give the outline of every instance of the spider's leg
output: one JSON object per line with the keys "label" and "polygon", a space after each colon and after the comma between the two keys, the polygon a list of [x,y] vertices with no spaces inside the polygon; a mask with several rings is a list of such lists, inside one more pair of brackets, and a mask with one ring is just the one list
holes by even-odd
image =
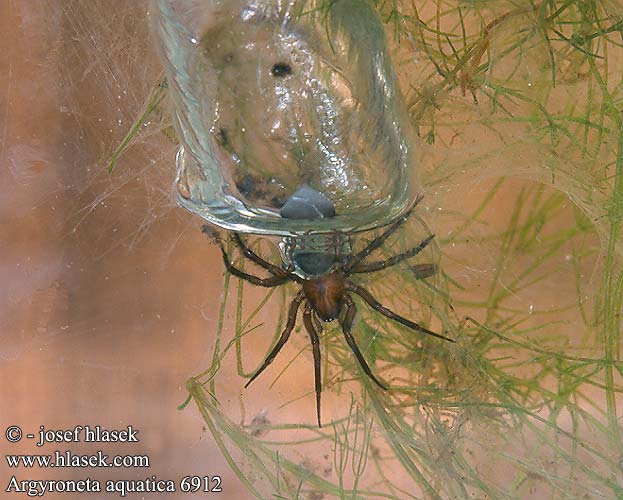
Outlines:
{"label": "spider's leg", "polygon": [[387,391],[387,387],[378,380],[372,372],[358,347],[354,338],[351,332],[352,326],[356,313],[356,307],[351,297],[346,294],[345,302],[348,307],[343,320],[341,323],[343,332],[347,343],[366,375],[382,389]]}
{"label": "spider's leg", "polygon": [[316,401],[318,426],[321,427],[321,392],[322,388],[321,379],[321,361],[320,354],[319,337],[312,318],[312,311],[310,305],[307,303],[303,315],[304,324],[311,341],[314,366],[314,374]]}
{"label": "spider's leg", "polygon": [[256,253],[248,247],[242,239],[239,233],[234,233],[233,237],[236,244],[240,249],[243,255],[261,267],[267,270],[272,274],[276,276],[286,276],[288,272],[273,264],[267,261],[261,257]]}
{"label": "spider's leg", "polygon": [[312,320],[316,331],[319,335],[323,333],[323,328],[322,323],[319,318],[317,314],[312,309]]}
{"label": "spider's leg", "polygon": [[289,308],[288,317],[286,325],[279,339],[264,361],[262,365],[249,380],[244,387],[247,387],[269,366],[288,340],[296,322],[296,318],[299,307],[304,297],[303,291],[301,290],[292,301]]}
{"label": "spider's leg", "polygon": [[[419,243],[416,247],[399,254],[393,256],[383,261],[379,261],[368,263],[361,263],[352,268],[350,272],[353,273],[365,273],[379,271],[395,265],[405,260],[418,254],[431,242],[435,235],[430,235]],[[424,278],[433,275],[436,271],[436,266],[433,264],[423,264],[425,265],[413,266],[419,269],[421,274],[418,278]]]}
{"label": "spider's leg", "polygon": [[381,246],[387,239],[393,233],[405,222],[413,209],[420,202],[423,197],[421,195],[417,197],[412,208],[403,216],[397,221],[390,225],[388,229],[372,241],[362,250],[353,256],[351,258],[344,266],[344,272],[347,274],[359,264],[363,259]]}
{"label": "spider's leg", "polygon": [[247,281],[255,285],[265,287],[274,287],[282,284],[288,281],[289,277],[287,274],[276,276],[271,276],[268,278],[261,278],[247,273],[235,267],[231,262],[223,243],[219,238],[217,241],[220,247],[225,267],[233,275],[239,278]]}
{"label": "spider's leg", "polygon": [[380,304],[367,290],[351,282],[347,281],[346,285],[346,289],[358,295],[371,307],[385,316],[413,330],[421,332],[447,341],[454,342],[454,340],[429,330],[414,322],[403,317]]}

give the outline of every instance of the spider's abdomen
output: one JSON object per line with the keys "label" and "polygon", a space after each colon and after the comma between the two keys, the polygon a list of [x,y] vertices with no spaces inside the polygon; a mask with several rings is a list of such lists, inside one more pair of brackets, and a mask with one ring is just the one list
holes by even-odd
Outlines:
{"label": "spider's abdomen", "polygon": [[303,288],[306,298],[312,307],[323,321],[328,322],[334,320],[339,314],[343,301],[345,293],[344,276],[341,272],[335,272],[314,279],[306,280],[303,284]]}

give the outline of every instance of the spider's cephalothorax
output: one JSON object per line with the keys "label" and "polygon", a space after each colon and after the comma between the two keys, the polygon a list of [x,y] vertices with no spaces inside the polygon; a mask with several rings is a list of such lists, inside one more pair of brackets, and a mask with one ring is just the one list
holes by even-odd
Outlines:
{"label": "spider's cephalothorax", "polygon": [[[221,239],[217,236],[226,268],[233,275],[258,286],[273,287],[293,281],[303,286],[289,306],[287,322],[281,336],[260,367],[247,383],[245,388],[269,366],[287,341],[294,327],[300,306],[304,304],[303,323],[311,341],[314,363],[315,385],[318,425],[321,426],[320,413],[321,380],[319,335],[322,331],[321,322],[339,321],[346,341],[365,374],[382,389],[388,389],[374,375],[359,349],[351,331],[356,313],[356,308],[352,295],[358,296],[372,308],[387,317],[413,330],[452,342],[453,340],[427,329],[412,321],[401,316],[382,305],[366,290],[348,279],[352,275],[383,270],[418,254],[432,241],[433,235],[424,239],[414,248],[380,261],[364,262],[367,257],[380,247],[390,235],[396,231],[407,218],[408,214],[389,226],[383,233],[373,240],[362,250],[356,253],[342,253],[344,246],[342,241],[333,253],[326,251],[314,253],[303,251],[296,252],[297,245],[287,244],[282,248],[289,248],[290,256],[284,259],[284,266],[280,267],[265,260],[247,246],[238,233],[233,233],[233,241],[246,258],[268,271],[269,276],[265,278],[246,273],[233,265]],[[437,272],[433,263],[411,266],[417,278],[426,278]],[[214,236],[212,228],[204,225],[204,232]]]}
{"label": "spider's cephalothorax", "polygon": [[346,294],[344,274],[340,271],[336,271],[326,275],[310,279],[303,281],[302,289],[305,297],[312,310],[322,321],[329,322],[337,319],[341,311]]}

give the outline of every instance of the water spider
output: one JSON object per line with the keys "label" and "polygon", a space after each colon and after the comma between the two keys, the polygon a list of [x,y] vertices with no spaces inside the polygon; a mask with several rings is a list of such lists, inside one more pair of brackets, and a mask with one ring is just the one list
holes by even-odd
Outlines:
{"label": "water spider", "polygon": [[[388,389],[373,373],[363,356],[352,333],[352,328],[357,310],[352,295],[358,296],[370,307],[381,314],[415,331],[452,342],[453,340],[430,330],[392,311],[380,303],[366,290],[349,279],[352,275],[380,271],[395,265],[418,254],[430,243],[434,236],[430,235],[413,248],[383,260],[365,262],[366,258],[381,246],[407,219],[408,213],[391,225],[359,252],[343,255],[339,252],[320,253],[294,252],[283,267],[272,264],[253,251],[243,240],[239,233],[233,233],[233,241],[244,257],[268,271],[269,276],[264,278],[250,274],[238,268],[233,264],[222,240],[211,226],[204,226],[203,231],[215,239],[220,246],[225,266],[232,275],[258,286],[275,287],[293,281],[303,286],[290,304],[285,327],[278,340],[262,364],[246,384],[245,388],[259,376],[273,361],[288,340],[295,325],[298,312],[303,304],[303,323],[311,341],[314,367],[316,403],[318,423],[321,427],[321,373],[319,336],[322,332],[322,322],[339,321],[346,342],[366,375],[383,390]],[[418,279],[429,277],[437,271],[433,264],[419,264],[412,267]]]}

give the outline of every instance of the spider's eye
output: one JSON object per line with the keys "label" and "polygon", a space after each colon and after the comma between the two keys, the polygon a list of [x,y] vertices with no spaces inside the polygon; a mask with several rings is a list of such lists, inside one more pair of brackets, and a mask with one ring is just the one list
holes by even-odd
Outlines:
{"label": "spider's eye", "polygon": [[289,64],[282,62],[274,64],[271,70],[271,74],[276,77],[282,78],[292,73],[292,69]]}

